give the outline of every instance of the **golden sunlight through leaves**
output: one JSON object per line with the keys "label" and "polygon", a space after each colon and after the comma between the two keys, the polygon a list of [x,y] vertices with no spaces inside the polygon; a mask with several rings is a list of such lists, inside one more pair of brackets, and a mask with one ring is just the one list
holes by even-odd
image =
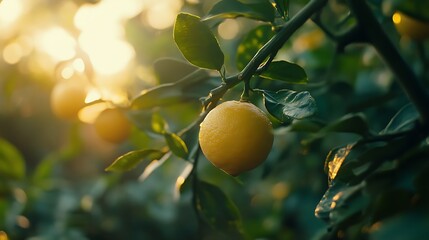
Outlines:
{"label": "golden sunlight through leaves", "polygon": [[337,175],[337,174],[341,167],[344,161],[350,152],[354,145],[355,144],[350,144],[346,146],[346,147],[338,149],[334,152],[332,152],[326,157],[329,159],[328,166],[328,173],[329,179],[334,180]]}

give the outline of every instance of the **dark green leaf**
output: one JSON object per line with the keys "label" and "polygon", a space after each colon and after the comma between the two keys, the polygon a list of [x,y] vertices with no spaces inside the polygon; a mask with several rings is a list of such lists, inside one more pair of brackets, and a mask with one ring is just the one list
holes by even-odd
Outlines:
{"label": "dark green leaf", "polygon": [[121,172],[128,171],[133,169],[140,163],[144,160],[148,160],[150,161],[161,158],[165,153],[161,151],[154,149],[147,149],[143,150],[138,150],[129,152],[123,155],[118,158],[109,166],[104,170],[108,171],[112,171]]}
{"label": "dark green leaf", "polygon": [[285,61],[273,61],[269,66],[267,70],[263,72],[260,76],[264,78],[274,80],[278,80],[293,84],[304,84],[308,83],[308,79],[306,74],[303,68],[296,64]]}
{"label": "dark green leaf", "polygon": [[240,43],[237,50],[237,58],[236,63],[239,70],[243,69],[263,45],[269,41],[274,35],[274,31],[270,25],[260,25],[249,32],[243,39]]}
{"label": "dark green leaf", "polygon": [[289,121],[292,119],[302,119],[308,117],[312,115],[316,112],[316,104],[310,93],[306,91],[302,92],[298,92],[290,90],[285,89],[276,92],[265,90],[261,90],[263,93],[265,106],[269,113],[280,121],[283,122]]}
{"label": "dark green leaf", "polygon": [[191,100],[197,100],[201,97],[201,93],[194,91],[188,91],[189,88],[197,85],[204,84],[209,80],[206,71],[201,70],[197,70],[178,81],[174,83],[168,83],[157,86],[143,91],[139,96],[135,97],[132,101],[131,107],[138,110],[149,109],[158,106],[162,106],[172,104],[176,104],[184,101]]}
{"label": "dark green leaf", "polygon": [[276,2],[275,8],[276,6],[277,11],[280,15],[282,18],[287,19],[288,17],[289,0],[274,0],[275,4]]}
{"label": "dark green leaf", "polygon": [[413,104],[410,104],[405,106],[400,110],[398,112],[391,120],[383,131],[381,131],[381,134],[389,134],[397,132],[409,130],[413,128],[414,127],[419,116],[419,115]]}
{"label": "dark green leaf", "polygon": [[332,207],[334,201],[334,197],[339,195],[348,187],[344,184],[339,182],[336,184],[334,184],[329,187],[321,199],[316,207],[315,212],[315,216],[320,219],[327,221],[329,220],[329,215],[333,208]]}
{"label": "dark green leaf", "polygon": [[175,82],[185,77],[198,69],[198,68],[186,62],[172,58],[161,58],[154,62],[153,66],[155,73],[159,80],[160,84]]}
{"label": "dark green leaf", "polygon": [[[351,184],[355,184],[360,182],[368,176],[381,168],[386,170],[397,167],[392,161],[402,154],[413,144],[415,144],[416,139],[415,136],[411,135],[412,136],[400,137],[387,141],[379,140],[381,141],[359,142],[342,147],[333,149],[328,155],[325,162],[325,169],[329,174],[329,180],[337,180]],[[330,175],[332,171],[335,175]]]}
{"label": "dark green leaf", "polygon": [[269,22],[273,22],[274,18],[274,8],[270,2],[266,0],[263,0],[247,2],[234,0],[221,0],[213,6],[213,7],[209,12],[205,20],[215,18],[232,18],[243,17]]}
{"label": "dark green leaf", "polygon": [[181,158],[186,159],[188,158],[188,149],[184,141],[177,135],[173,133],[169,133],[168,132],[164,133],[164,136],[168,146],[173,153],[177,156]]}
{"label": "dark green leaf", "polygon": [[21,154],[16,147],[12,145],[12,144],[5,140],[0,138],[0,175],[11,179],[18,180],[24,178],[25,174],[25,163],[23,158]]}
{"label": "dark green leaf", "polygon": [[429,218],[426,211],[421,211],[411,210],[395,216],[386,220],[381,222],[380,227],[375,229],[370,234],[370,239],[380,239],[387,240],[393,239],[397,240],[404,239],[426,239],[428,232],[428,226]]}
{"label": "dark green leaf", "polygon": [[201,21],[199,17],[194,15],[183,13],[179,13],[174,26],[174,39],[179,49],[185,58],[191,63],[199,67],[203,68],[219,70],[221,69],[224,63],[224,55],[215,37],[207,25]]}
{"label": "dark green leaf", "polygon": [[229,237],[227,239],[244,239],[241,232],[242,226],[240,215],[237,208],[231,200],[223,193],[221,189],[214,185],[203,181],[199,181],[196,196],[196,208],[200,217],[216,231],[214,232],[220,232]]}
{"label": "dark green leaf", "polygon": [[[376,221],[384,219],[402,212],[406,210],[410,207],[412,201],[413,193],[405,189],[397,188],[390,186],[384,186],[383,190],[378,188],[379,192],[375,194],[377,197],[374,202],[375,208],[372,213],[374,221]],[[394,199],[394,201],[391,200]]]}
{"label": "dark green leaf", "polygon": [[321,130],[324,132],[340,132],[355,133],[364,136],[368,135],[369,131],[369,127],[366,119],[364,115],[360,113],[356,113],[358,114],[350,114],[346,115],[332,123]]}
{"label": "dark green leaf", "polygon": [[334,182],[328,189],[320,201],[315,210],[315,215],[319,218],[329,222],[332,224],[339,224],[352,218],[358,214],[363,211],[368,204],[368,199],[362,195],[362,190],[365,184],[361,184],[353,186],[349,186],[346,184],[339,182]]}
{"label": "dark green leaf", "polygon": [[290,131],[303,132],[317,132],[321,130],[325,125],[324,123],[317,121],[306,119],[302,119],[304,120],[297,120],[293,122],[290,126]]}
{"label": "dark green leaf", "polygon": [[[316,134],[312,135],[307,139],[303,141],[305,144],[309,144],[314,141],[325,137],[329,132],[346,133],[352,133],[360,135],[365,137],[371,135],[370,130],[366,119],[364,115],[360,113],[348,114],[342,117],[327,125],[322,125],[324,124],[319,123],[319,129],[315,128],[318,126],[314,126],[313,130]],[[292,127],[291,130],[295,130]],[[310,122],[311,123],[311,120],[307,120]],[[294,131],[299,131],[298,129]],[[296,127],[300,127],[299,125]]]}

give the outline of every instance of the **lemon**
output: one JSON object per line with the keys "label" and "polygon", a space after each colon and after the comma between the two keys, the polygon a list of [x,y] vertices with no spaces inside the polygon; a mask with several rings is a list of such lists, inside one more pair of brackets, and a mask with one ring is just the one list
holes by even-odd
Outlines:
{"label": "lemon", "polygon": [[121,110],[117,108],[108,108],[100,113],[97,117],[94,122],[94,126],[97,133],[101,138],[109,142],[114,143],[119,143],[123,141],[129,137],[131,130],[131,124]]}
{"label": "lemon", "polygon": [[243,172],[253,169],[262,163],[267,157],[272,147],[273,142],[273,138],[272,124],[263,111],[254,105],[248,102],[238,101],[228,101],[219,105],[210,111],[200,126],[199,140],[202,151],[206,158],[215,166],[221,169],[232,176],[236,176]]}

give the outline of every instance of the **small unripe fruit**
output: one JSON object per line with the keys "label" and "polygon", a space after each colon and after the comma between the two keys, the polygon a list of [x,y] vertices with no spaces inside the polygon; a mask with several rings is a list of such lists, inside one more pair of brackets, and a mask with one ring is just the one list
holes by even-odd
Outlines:
{"label": "small unripe fruit", "polygon": [[51,102],[51,108],[54,115],[62,119],[73,119],[77,118],[78,112],[85,106],[86,90],[83,86],[75,82],[61,82],[54,86],[51,93],[50,104]]}
{"label": "small unripe fruit", "polygon": [[110,108],[101,112],[97,118],[95,119],[94,126],[97,133],[101,138],[109,142],[114,143],[118,143],[122,142],[128,138],[131,132],[131,124],[124,114],[120,109],[114,108]]}

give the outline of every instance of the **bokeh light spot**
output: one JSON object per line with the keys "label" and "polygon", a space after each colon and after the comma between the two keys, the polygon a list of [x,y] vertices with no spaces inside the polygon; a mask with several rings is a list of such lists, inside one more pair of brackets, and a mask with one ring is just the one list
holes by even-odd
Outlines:
{"label": "bokeh light spot", "polygon": [[23,56],[23,50],[19,43],[14,42],[9,44],[3,49],[3,58],[6,63],[11,64],[15,64],[19,62]]}
{"label": "bokeh light spot", "polygon": [[62,28],[58,27],[54,27],[41,33],[37,36],[36,43],[40,49],[50,55],[54,60],[59,61],[67,60],[72,58],[76,53],[75,49],[76,45],[76,41],[67,31]]}
{"label": "bokeh light spot", "polygon": [[218,29],[218,33],[220,36],[222,38],[226,40],[234,39],[237,35],[239,31],[239,23],[234,19],[227,19],[220,24],[219,23]]}

